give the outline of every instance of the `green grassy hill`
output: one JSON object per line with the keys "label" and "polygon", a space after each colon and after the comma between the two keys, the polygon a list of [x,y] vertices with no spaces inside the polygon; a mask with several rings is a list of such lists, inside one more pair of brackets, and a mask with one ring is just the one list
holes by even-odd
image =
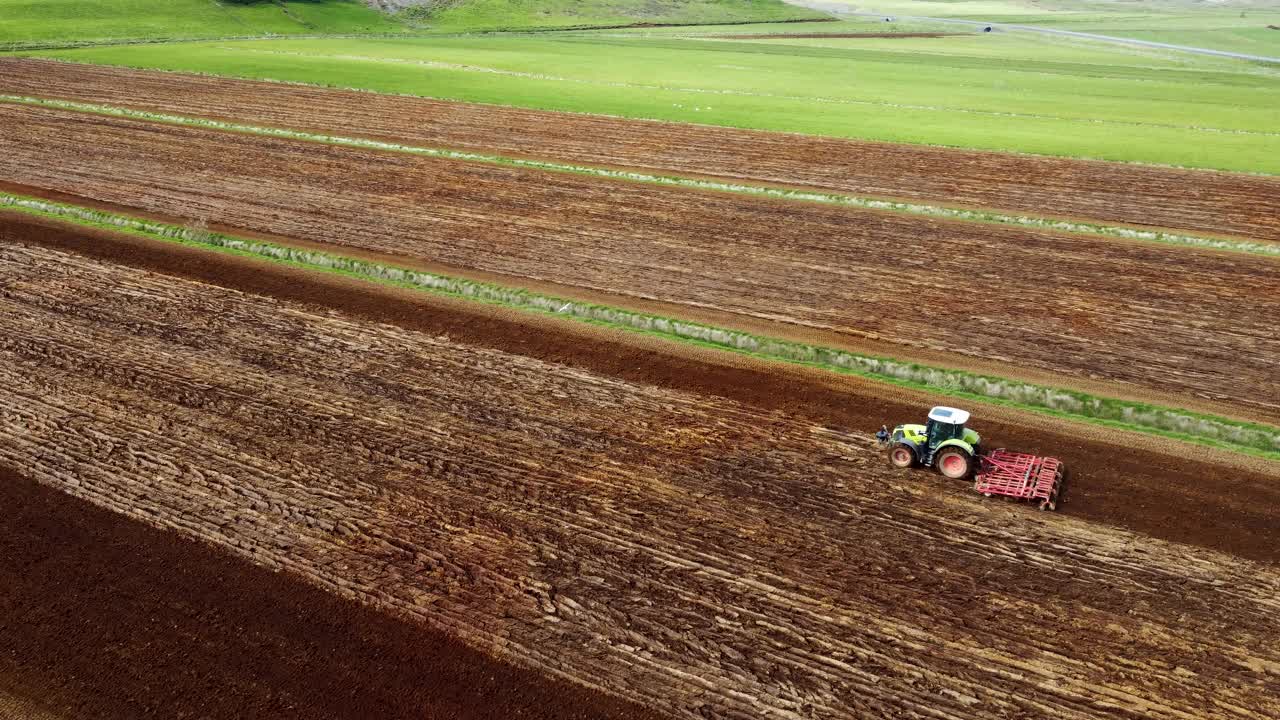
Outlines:
{"label": "green grassy hill", "polygon": [[[283,35],[320,35],[386,33],[421,31],[465,32],[504,29],[518,30],[617,26],[637,24],[690,24],[776,21],[827,18],[825,14],[785,4],[780,0],[428,0],[396,13],[385,13],[360,0],[0,0],[0,49],[98,43],[104,41],[187,39]],[[383,4],[390,8],[409,4],[403,1]]]}
{"label": "green grassy hill", "polygon": [[404,15],[434,31],[518,30],[622,26],[639,24],[674,25],[768,22],[820,19],[828,19],[828,15],[774,0],[440,0],[440,2],[406,10]]}
{"label": "green grassy hill", "polygon": [[402,23],[356,0],[147,0],[0,0],[0,45],[15,45],[125,39],[207,38],[237,36],[395,32],[403,29]]}

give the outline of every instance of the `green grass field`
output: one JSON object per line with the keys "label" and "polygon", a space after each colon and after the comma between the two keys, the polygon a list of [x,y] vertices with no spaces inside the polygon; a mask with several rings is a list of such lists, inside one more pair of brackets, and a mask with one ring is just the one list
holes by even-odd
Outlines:
{"label": "green grass field", "polygon": [[[846,16],[837,21],[808,25],[781,24],[685,27],[627,28],[565,34],[574,36],[661,37],[713,38],[737,34],[753,34],[768,36],[758,41],[776,45],[782,44],[855,49],[874,49],[1013,60],[1049,60],[1097,64],[1179,67],[1196,70],[1219,69],[1238,73],[1242,66],[1238,61],[1152,48],[1118,46],[1112,43],[1029,33],[983,34],[972,28],[924,20],[895,19],[890,25],[880,18]],[[892,35],[918,32],[947,33],[953,37],[931,39],[913,38],[906,41]],[[887,36],[883,38],[842,38],[834,36],[845,33],[876,33]],[[817,34],[831,37],[799,38],[796,34]]]}
{"label": "green grass field", "polygon": [[708,23],[785,21],[827,18],[825,14],[786,4],[778,0],[648,0],[643,3],[626,0],[469,0],[445,6],[433,12],[410,10],[405,14],[419,21],[422,29],[437,32],[544,29],[619,26],[641,23],[687,25]]}
{"label": "green grass field", "polygon": [[[0,0],[0,41],[78,43],[113,37],[172,37],[348,34],[411,30],[415,37],[316,37],[47,48],[27,52],[70,60],[282,80],[495,104],[868,139],[1280,174],[1280,66],[1019,32],[975,33],[939,38],[796,38],[786,34],[966,30],[933,22],[853,16],[836,22],[625,28],[563,32],[473,33],[500,27],[532,29],[647,23],[743,21],[810,12],[769,0],[651,0],[464,0],[390,19],[353,0],[232,3],[196,0],[150,3],[139,0]],[[1229,26],[1246,39],[1256,18],[1279,14],[1258,0],[1224,0],[1234,5],[1202,7],[1188,0],[1023,0],[885,0],[877,5],[894,14],[989,18],[1112,33],[1156,33],[1169,42],[1192,30],[1191,16],[1214,32]],[[766,34],[764,39],[727,39],[732,34]]]}
{"label": "green grass field", "polygon": [[403,31],[402,23],[368,7],[359,0],[293,0],[287,1],[258,0],[217,2],[210,0],[0,0],[0,45],[12,44],[125,39],[200,38],[261,35],[374,33]]}
{"label": "green grass field", "polygon": [[[294,39],[75,49],[38,53],[64,59],[286,80],[480,102],[838,136],[1280,174],[1280,73],[1240,61],[1032,38],[1012,33],[936,39],[731,41],[663,34],[603,32],[565,35],[441,36],[428,39]],[[752,31],[769,32],[795,26],[764,25]]]}
{"label": "green grass field", "polygon": [[1280,4],[1274,0],[1220,0],[1212,3],[1194,0],[820,0],[826,4],[847,6],[850,10],[875,12],[890,16],[903,15],[964,19],[1028,25],[1275,57],[1280,57],[1280,30],[1269,29],[1268,25],[1280,26]]}
{"label": "green grass field", "polygon": [[483,31],[503,29],[542,29],[616,26],[640,23],[674,23],[681,24],[778,21],[825,18],[824,14],[772,0],[595,0],[466,0],[440,3],[433,12],[421,6],[393,16],[370,8],[361,0],[0,0],[0,48],[92,44],[106,41],[184,39],[286,35],[333,35]]}

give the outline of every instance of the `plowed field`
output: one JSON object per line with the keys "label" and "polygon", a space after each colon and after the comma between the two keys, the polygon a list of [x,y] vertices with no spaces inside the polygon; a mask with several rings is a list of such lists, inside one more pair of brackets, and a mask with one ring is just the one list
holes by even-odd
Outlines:
{"label": "plowed field", "polygon": [[834,717],[884,715],[942,718],[1256,718],[1280,714],[1280,574],[1272,567],[964,495],[887,470],[862,438],[827,431],[799,418],[722,399],[654,388],[448,340],[42,249],[0,245],[0,460],[51,486],[305,577],[320,586],[442,629],[489,653],[688,717]]}
{"label": "plowed field", "polygon": [[203,218],[239,228],[576,287],[818,329],[836,336],[865,338],[1134,386],[1174,396],[1224,401],[1261,420],[1280,420],[1280,402],[1274,380],[1280,373],[1280,342],[1272,319],[1280,314],[1280,263],[1268,259],[814,205],[804,205],[330,146],[19,106],[0,106],[0,151],[5,158],[3,180],[183,218]]}
{"label": "plowed field", "polygon": [[[938,398],[902,389],[887,395],[883,384],[806,368],[750,359],[619,331],[605,331],[573,321],[534,316],[480,303],[387,287],[299,269],[11,213],[0,213],[0,239],[13,244],[30,244],[257,295],[266,295],[375,324],[390,324],[410,330],[645,385],[722,398],[775,412],[808,418],[812,424],[838,429],[866,429],[916,416]],[[1204,450],[1189,455],[1185,444],[1046,419],[985,406],[976,420],[991,443],[1069,459],[1072,479],[1064,510],[1073,517],[1129,530],[1140,535],[1194,545],[1262,562],[1280,563],[1280,469],[1275,464]]]}
{"label": "plowed field", "polygon": [[722,128],[535,111],[295,86],[22,59],[0,59],[0,92],[91,101],[180,114],[227,118],[249,123],[565,161],[724,177],[864,195],[986,208],[1280,241],[1280,178],[844,140]]}
{"label": "plowed field", "polygon": [[295,576],[256,566],[217,547],[149,526],[22,477],[0,463],[0,658],[0,718],[7,720],[134,720],[197,717],[206,720],[370,720],[660,720],[644,709],[493,660],[440,633],[333,596]]}

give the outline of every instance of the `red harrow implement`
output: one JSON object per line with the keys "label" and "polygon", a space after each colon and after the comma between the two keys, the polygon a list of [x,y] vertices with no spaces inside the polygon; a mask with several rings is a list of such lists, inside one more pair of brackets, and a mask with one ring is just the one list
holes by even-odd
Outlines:
{"label": "red harrow implement", "polygon": [[996,495],[1037,502],[1042,510],[1056,510],[1065,477],[1065,468],[1061,460],[999,449],[983,454],[980,434],[966,426],[970,413],[960,409],[939,405],[930,410],[926,424],[902,424],[889,431],[885,425],[876,435],[881,447],[887,448],[889,464],[904,469],[918,466],[935,468],[946,477],[959,480],[975,475],[975,490],[988,497]]}
{"label": "red harrow implement", "polygon": [[1063,463],[1058,459],[998,449],[979,457],[979,467],[976,474],[974,489],[988,497],[996,495],[1038,502],[1041,510],[1055,510],[1066,472]]}

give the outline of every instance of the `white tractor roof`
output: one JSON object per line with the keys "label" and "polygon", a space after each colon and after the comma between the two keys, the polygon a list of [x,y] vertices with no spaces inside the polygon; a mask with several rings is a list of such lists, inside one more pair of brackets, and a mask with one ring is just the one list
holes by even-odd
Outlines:
{"label": "white tractor roof", "polygon": [[937,406],[930,411],[928,417],[932,420],[945,423],[961,425],[965,424],[968,420],[970,416],[969,412],[964,410],[943,406]]}

